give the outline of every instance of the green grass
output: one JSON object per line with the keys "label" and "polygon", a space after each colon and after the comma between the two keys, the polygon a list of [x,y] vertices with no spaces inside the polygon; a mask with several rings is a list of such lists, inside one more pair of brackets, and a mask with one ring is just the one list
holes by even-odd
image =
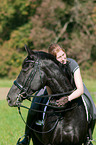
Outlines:
{"label": "green grass", "polygon": [[[18,112],[17,108],[12,107],[12,108],[8,106],[7,102],[5,100],[1,100],[0,103],[0,145],[15,145],[19,137],[21,137],[24,133],[25,124],[23,122]],[[24,117],[25,121],[26,119],[27,111],[26,109],[22,109],[22,113]],[[96,139],[96,128],[95,128],[93,136],[94,139]],[[25,105],[29,106],[29,101],[28,103],[26,100]],[[96,144],[93,141],[94,145]],[[32,145],[32,141],[30,144]]]}
{"label": "green grass", "polygon": [[[24,133],[25,125],[22,120],[18,112],[18,109],[13,107],[12,108],[8,106],[7,101],[5,100],[0,100],[0,145],[15,145],[19,137],[21,137]],[[22,113],[24,117],[25,121],[26,120],[27,112],[29,110],[23,109],[22,108]],[[26,100],[25,105],[29,106],[30,105],[28,101],[27,102]],[[32,145],[32,143],[30,144]]]}
{"label": "green grass", "polygon": [[96,92],[96,80],[93,79],[89,80],[91,79],[87,80],[83,79],[83,81],[90,93],[91,92]]}
{"label": "green grass", "polygon": [[2,79],[0,79],[0,87],[11,87],[13,83],[14,80]]}
{"label": "green grass", "polygon": [[[83,81],[91,95],[93,99],[93,100],[95,103],[96,105],[96,80],[91,80],[93,79],[89,80],[83,80]],[[94,93],[95,93],[95,94],[94,95]]]}
{"label": "green grass", "polygon": [[[22,120],[18,112],[17,108],[12,107],[12,108],[8,106],[7,101],[5,100],[0,100],[0,145],[15,145],[19,137],[21,137],[24,133],[25,125]],[[93,80],[83,80],[85,84],[90,92],[96,92],[96,79],[95,81]],[[0,87],[10,87],[12,86],[13,80],[9,81],[11,80],[0,80]],[[22,113],[24,117],[25,121],[27,116],[27,111],[29,110],[23,109],[22,108]],[[94,135],[93,133],[93,137],[96,141],[96,128],[95,126]],[[24,104],[28,106],[30,106],[30,102],[28,101],[24,101]],[[96,105],[96,96],[92,94],[92,97]],[[96,145],[96,143],[93,142],[93,145]],[[31,144],[32,145],[32,141]]]}

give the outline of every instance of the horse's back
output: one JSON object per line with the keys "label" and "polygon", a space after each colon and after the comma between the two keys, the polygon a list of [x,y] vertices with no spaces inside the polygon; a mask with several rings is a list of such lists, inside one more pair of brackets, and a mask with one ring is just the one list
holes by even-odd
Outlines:
{"label": "horse's back", "polygon": [[[53,145],[73,145],[81,143],[86,139],[87,129],[87,124],[85,108],[84,107],[81,98],[80,98],[73,102],[68,104],[69,107],[65,109],[64,109],[63,113],[61,109],[61,113],[55,113],[55,111],[53,111],[53,116],[52,114],[46,115],[46,117],[44,127],[43,129],[44,131],[49,130],[54,126],[54,129],[48,133],[47,134],[43,134],[43,137],[45,144],[51,143],[49,144]],[[54,125],[58,119],[58,121],[55,127]],[[76,103],[77,101],[78,100],[78,103]]]}

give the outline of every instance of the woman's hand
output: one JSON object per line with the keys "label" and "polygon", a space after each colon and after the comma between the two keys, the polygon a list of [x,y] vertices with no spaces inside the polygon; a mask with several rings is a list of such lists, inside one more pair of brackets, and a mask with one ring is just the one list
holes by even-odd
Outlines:
{"label": "woman's hand", "polygon": [[67,102],[68,104],[68,97],[63,97],[58,100],[56,100],[56,102],[59,107],[62,106],[64,106]]}

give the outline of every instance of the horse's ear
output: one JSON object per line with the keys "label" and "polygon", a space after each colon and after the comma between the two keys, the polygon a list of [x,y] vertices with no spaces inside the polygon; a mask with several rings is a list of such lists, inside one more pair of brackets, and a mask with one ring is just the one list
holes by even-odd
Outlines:
{"label": "horse's ear", "polygon": [[28,55],[31,55],[35,53],[31,50],[31,49],[26,46],[28,45],[25,45],[25,50],[27,51]]}

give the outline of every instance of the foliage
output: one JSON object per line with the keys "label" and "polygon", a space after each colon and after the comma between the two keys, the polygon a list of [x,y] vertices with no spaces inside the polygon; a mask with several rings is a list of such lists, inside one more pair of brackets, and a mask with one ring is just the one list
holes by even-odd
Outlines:
{"label": "foliage", "polygon": [[59,43],[66,50],[68,57],[72,57],[72,58],[76,59],[79,64],[80,65],[84,67],[84,64],[86,64],[85,67],[88,66],[90,67],[95,60],[96,62],[96,46],[95,42],[96,36],[96,10],[95,1],[93,0],[86,0],[88,1],[82,0],[70,0],[72,1],[64,0],[28,0],[1,0],[2,5],[0,5],[0,49],[2,53],[1,54],[0,59],[2,60],[2,64],[0,61],[0,77],[4,77],[7,76],[11,78],[15,77],[18,73],[21,67],[20,67],[22,62],[25,55],[24,44],[26,44],[32,49],[41,50],[45,50],[47,51],[48,46],[52,43]]}
{"label": "foliage", "polygon": [[24,54],[19,52],[22,50],[24,50],[24,44],[32,45],[29,38],[30,32],[32,28],[32,22],[29,20],[31,19],[30,16],[32,16],[35,14],[36,8],[40,5],[41,1],[42,0],[34,0],[30,1],[24,0],[19,1],[19,0],[14,1],[12,0],[4,0],[6,1],[2,1],[2,5],[0,5],[0,22],[1,20],[0,27],[0,49],[2,53],[1,52],[0,61],[0,77],[4,77],[7,76],[12,78],[16,76],[20,70],[21,67],[20,67],[24,58]]}
{"label": "foliage", "polygon": [[37,6],[40,2],[40,0],[37,3],[37,0],[30,1],[26,0],[19,0],[21,1],[17,0],[16,1],[12,0],[6,0],[4,1],[2,0],[2,5],[0,7],[1,12],[0,15],[1,22],[0,27],[1,39],[6,40],[6,39],[8,40],[10,39],[10,35],[12,31],[12,30],[16,30],[19,27],[29,22],[30,18],[30,16],[33,16],[35,12]]}

